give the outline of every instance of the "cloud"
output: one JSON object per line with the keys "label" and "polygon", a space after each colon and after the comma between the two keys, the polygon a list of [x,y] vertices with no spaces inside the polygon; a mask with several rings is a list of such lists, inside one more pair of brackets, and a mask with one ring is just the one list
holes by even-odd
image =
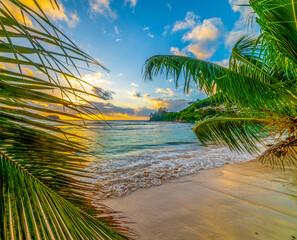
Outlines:
{"label": "cloud", "polygon": [[221,31],[220,27],[224,25],[223,24],[220,18],[209,18],[211,19],[206,19],[201,23],[203,24],[199,24],[192,29],[193,30],[189,32],[183,36],[183,40],[188,41],[210,40],[216,40],[220,35]]}
{"label": "cloud", "polygon": [[116,12],[111,9],[110,4],[110,0],[89,0],[90,10],[93,15],[99,14],[111,17],[112,18],[117,18],[117,16]]}
{"label": "cloud", "polygon": [[[166,107],[170,111],[179,111],[183,109],[188,106],[189,100],[184,99],[180,99],[158,98],[148,98],[144,101],[153,105],[150,107],[145,106],[143,107],[137,107],[135,108],[115,105],[109,102],[96,102],[92,101],[89,103],[99,109],[102,114],[108,117],[115,117],[125,119],[129,118],[132,119],[136,117],[144,117],[142,118],[149,117],[151,112],[155,112],[158,108],[162,107]],[[49,108],[58,110],[63,111],[63,107],[51,104],[49,105],[42,105],[32,102],[31,104],[34,106]],[[70,108],[67,112],[76,114]],[[93,109],[92,113],[97,115],[99,113]]]}
{"label": "cloud", "polygon": [[218,47],[219,43],[217,40],[223,35],[223,24],[220,18],[209,18],[211,19],[206,19],[201,23],[197,25],[189,32],[184,35],[183,38],[184,41],[189,41],[191,42],[186,49],[193,54],[198,58],[204,59],[209,58],[214,55]]}
{"label": "cloud", "polygon": [[120,77],[121,77],[125,74],[122,73],[120,73],[115,76]]}
{"label": "cloud", "polygon": [[132,8],[136,6],[137,2],[137,0],[125,0],[125,4],[128,3],[130,3],[130,7],[132,7]]}
{"label": "cloud", "polygon": [[131,108],[127,108],[116,106],[111,103],[95,102],[90,102],[99,109],[101,113],[105,115],[109,115],[113,113],[126,114],[130,115],[134,115],[135,111],[135,109]]}
{"label": "cloud", "polygon": [[161,107],[165,107],[170,111],[179,111],[183,109],[188,106],[188,104],[189,100],[183,99],[177,99],[173,100],[173,99],[156,98],[153,98],[149,99],[144,100],[149,103],[153,104],[153,107],[138,107],[140,108],[123,107],[117,106],[111,103],[96,102],[92,102],[92,104],[96,106],[101,112],[103,114],[107,116],[113,116],[122,114],[122,115],[138,117],[147,117],[151,114],[150,113],[155,111],[159,108]]}
{"label": "cloud", "polygon": [[75,28],[77,24],[78,24],[80,20],[76,12],[72,13],[69,13],[69,15],[68,13],[69,17],[65,17],[65,20],[70,28]]}
{"label": "cloud", "polygon": [[135,90],[132,94],[134,98],[142,98],[143,97],[141,93],[136,91]]}
{"label": "cloud", "polygon": [[199,21],[199,17],[192,12],[188,12],[184,20],[176,22],[172,30],[174,32],[182,30],[189,29],[182,37],[182,41],[189,42],[187,46],[181,50],[176,47],[171,47],[170,50],[174,55],[186,56],[188,51],[190,53],[201,59],[205,59],[209,58],[213,56],[217,50],[220,43],[221,38],[223,38],[225,33],[225,28],[221,19],[222,18],[213,18],[205,19],[201,22]]}
{"label": "cloud", "polygon": [[200,18],[192,12],[187,12],[185,19],[182,21],[177,21],[174,25],[172,31],[173,32],[174,32],[191,28],[195,27],[196,21]]}
{"label": "cloud", "polygon": [[220,61],[214,61],[215,64],[225,67],[228,67],[229,65],[229,59],[224,59]]}
{"label": "cloud", "polygon": [[149,114],[155,111],[155,109],[153,109],[146,107],[141,107],[136,109],[135,108],[134,114],[135,116],[144,117],[148,117],[151,115]]}
{"label": "cloud", "polygon": [[[72,87],[74,87],[81,90],[85,90],[87,92],[93,92],[93,93],[98,95],[99,97],[102,96],[102,100],[106,98],[106,96],[102,95],[101,96],[102,88],[103,86],[104,88],[108,85],[112,84],[112,83],[105,79],[104,74],[103,74],[99,72],[94,72],[96,73],[91,73],[83,75],[81,78],[83,81],[78,82],[75,78],[71,78],[67,79],[71,82]],[[62,84],[67,84],[67,82],[65,78],[61,78]],[[97,92],[96,89],[93,89],[93,86],[99,88],[98,93],[95,92]],[[91,96],[86,99],[90,100],[90,98],[93,100]],[[58,91],[57,94],[59,93],[60,95],[60,91]],[[104,94],[108,96],[108,93]]]}
{"label": "cloud", "polygon": [[86,74],[82,76],[82,79],[87,82],[93,85],[98,84],[98,83],[103,84],[103,83],[105,84],[110,83],[109,81],[105,79],[103,74],[100,72],[96,72],[94,73]]}
{"label": "cloud", "polygon": [[140,108],[120,107],[115,105],[111,103],[93,102],[91,103],[96,106],[100,111],[103,115],[109,116],[122,115],[126,115],[126,117],[130,116],[131,117],[149,117],[150,113],[155,111],[156,109],[157,108],[140,107]]}
{"label": "cloud", "polygon": [[139,87],[139,85],[133,82],[131,84],[132,87]]}
{"label": "cloud", "polygon": [[164,30],[162,34],[164,36],[166,36],[168,32],[171,27],[171,25],[166,25],[164,28]]}
{"label": "cloud", "polygon": [[181,52],[179,48],[175,47],[171,47],[170,50],[171,53],[175,55],[182,56],[186,56],[188,55],[184,52],[182,50]]}
{"label": "cloud", "polygon": [[181,110],[187,107],[189,102],[189,100],[185,99],[178,99],[160,98],[150,98],[152,99],[147,99],[146,102],[152,103],[154,104],[156,109],[161,108],[159,107],[164,107],[168,109],[168,111],[171,111],[176,112]]}
{"label": "cloud", "polygon": [[111,100],[113,100],[113,94],[115,94],[115,93],[109,90],[105,90],[100,87],[93,87],[92,90],[92,92],[96,95],[101,99],[106,101]]}
{"label": "cloud", "polygon": [[210,44],[206,41],[202,41],[200,42],[199,42],[188,45],[186,49],[198,58],[201,59],[205,59],[209,58],[213,56],[217,49],[217,45],[213,46],[209,46]]}
{"label": "cloud", "polygon": [[[230,5],[231,5],[233,11],[235,12],[239,12],[240,14],[240,18],[235,23],[235,28],[242,28],[243,25],[247,25],[247,20],[251,13],[255,11],[249,6],[249,0],[228,0]],[[242,5],[247,5],[245,6],[240,6]]]}
{"label": "cloud", "polygon": [[32,69],[24,67],[22,67],[22,71],[26,74],[30,76],[34,76],[35,74],[36,73],[32,71]]}
{"label": "cloud", "polygon": [[[51,2],[52,1],[44,0],[39,0],[38,3],[39,5],[46,15],[54,21],[65,21],[70,28],[74,28],[79,22],[80,20],[78,15],[77,12],[73,12],[69,11],[64,8],[63,4],[59,3],[59,10],[55,5],[54,8]],[[24,17],[23,16],[18,7],[17,7],[9,1],[5,1],[5,5],[8,9],[19,22],[23,22],[23,19],[25,18],[26,24],[30,26],[31,27],[33,27],[33,24],[29,16],[24,13]],[[33,0],[21,0],[27,7],[31,8],[35,11],[39,13],[40,13],[40,11]]]}
{"label": "cloud", "polygon": [[167,8],[171,11],[172,10],[172,6],[169,2],[167,5]]}
{"label": "cloud", "polygon": [[150,27],[145,27],[144,26],[143,31],[147,32],[147,36],[151,37],[149,38],[154,38],[154,36],[150,31]]}
{"label": "cloud", "polygon": [[169,88],[167,88],[168,96],[174,96],[174,92]]}
{"label": "cloud", "polygon": [[174,92],[169,88],[165,89],[167,90],[160,88],[158,88],[154,91],[157,93],[164,93],[168,95],[169,96],[174,96]]}
{"label": "cloud", "polygon": [[148,34],[147,34],[150,38],[154,38],[154,35],[152,33],[148,32]]}
{"label": "cloud", "polygon": [[119,35],[119,30],[117,26],[114,26],[115,33],[118,35]]}
{"label": "cloud", "polygon": [[158,93],[167,93],[167,91],[161,88],[157,88],[155,92]]}
{"label": "cloud", "polygon": [[[61,4],[59,4],[59,9],[55,8],[53,9],[52,5],[47,2],[49,1],[42,0],[37,2],[42,6],[40,7],[44,10],[45,14],[51,18],[55,21],[65,21],[68,25],[70,28],[74,28],[78,24],[80,20],[78,15],[77,12],[71,12],[67,10],[65,10],[64,6]],[[25,1],[27,6],[28,2],[28,1]]]}
{"label": "cloud", "polygon": [[234,27],[227,35],[225,41],[225,46],[230,48],[234,46],[234,45],[242,36],[247,34],[251,32],[252,34],[255,30],[256,33],[259,32],[259,28],[257,25],[253,24],[249,30],[248,23],[248,19],[251,15],[252,12],[253,14],[253,10],[251,7],[247,6],[239,6],[242,5],[249,5],[249,1],[247,0],[228,0],[234,12],[238,12],[241,14],[240,15],[239,19],[235,22]]}
{"label": "cloud", "polygon": [[143,95],[142,93],[138,91],[136,91],[132,92],[133,99],[134,98],[148,98],[151,96],[148,94]]}
{"label": "cloud", "polygon": [[227,35],[225,41],[225,45],[230,48],[234,46],[237,41],[243,36],[247,34],[247,30],[245,29],[246,30],[242,30],[238,29],[240,30],[231,30]]}

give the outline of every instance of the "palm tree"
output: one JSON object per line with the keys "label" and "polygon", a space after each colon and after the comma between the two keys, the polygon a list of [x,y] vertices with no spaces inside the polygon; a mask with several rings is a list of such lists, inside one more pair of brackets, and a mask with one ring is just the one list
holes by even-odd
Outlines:
{"label": "palm tree", "polygon": [[250,0],[249,4],[254,10],[255,18],[261,29],[259,36],[243,36],[233,47],[227,68],[203,60],[182,56],[163,55],[153,56],[145,62],[144,77],[151,80],[156,75],[164,73],[173,77],[177,86],[181,76],[185,79],[184,89],[187,93],[193,85],[198,85],[199,89],[215,97],[223,98],[226,103],[236,104],[245,114],[238,116],[231,115],[227,117],[211,119],[196,123],[194,131],[200,141],[204,144],[211,142],[228,145],[232,151],[247,151],[251,153],[259,151],[258,144],[266,144],[268,138],[272,137],[276,140],[276,144],[267,149],[259,158],[264,162],[269,161],[272,165],[296,164],[297,127],[296,106],[297,95],[296,90],[297,70],[297,44],[296,40],[297,34],[297,0]]}
{"label": "palm tree", "polygon": [[[92,206],[89,194],[92,185],[80,179],[88,174],[83,168],[88,162],[88,153],[86,147],[80,141],[70,140],[74,136],[55,126],[59,124],[74,125],[78,127],[86,127],[82,124],[62,120],[58,117],[46,117],[52,115],[80,120],[84,120],[84,116],[97,110],[84,99],[91,94],[79,87],[72,87],[74,83],[84,85],[89,84],[79,77],[79,68],[75,63],[80,62],[101,67],[106,70],[99,62],[81,50],[57,28],[49,20],[36,0],[30,1],[30,7],[26,5],[26,1],[12,0],[0,1],[0,53],[0,180],[0,239],[127,239],[114,230],[111,222],[106,218],[100,217],[101,210]],[[59,7],[56,1],[47,1],[55,8]]]}

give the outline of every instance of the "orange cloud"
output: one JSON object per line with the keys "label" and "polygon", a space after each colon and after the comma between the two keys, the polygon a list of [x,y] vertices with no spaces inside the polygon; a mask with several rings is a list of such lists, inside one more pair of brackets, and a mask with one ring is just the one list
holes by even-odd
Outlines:
{"label": "orange cloud", "polygon": [[[94,120],[94,118],[96,118],[100,120],[148,120],[149,118],[150,117],[145,117],[139,116],[141,117],[135,116],[130,116],[127,114],[115,113],[113,113],[109,115],[103,115],[99,114],[90,116],[91,115],[87,115],[81,116],[84,118],[90,120]],[[61,117],[65,119],[62,115]]]}
{"label": "orange cloud", "polygon": [[165,89],[167,90],[161,88],[157,88],[155,92],[158,93],[165,93],[169,95],[167,96],[174,96],[174,92],[169,88]]}
{"label": "orange cloud", "polygon": [[[72,13],[66,10],[60,2],[59,4],[59,8],[53,4],[52,6],[52,2],[48,0],[38,0],[38,3],[41,8],[48,17],[55,21],[65,21],[68,25],[68,26],[72,28],[76,26],[79,21],[79,18],[76,12]],[[19,7],[13,4],[9,1],[7,0],[3,0],[5,1],[2,1],[8,9],[13,15],[16,19],[16,20],[25,24],[25,23],[31,27],[33,27],[33,24],[31,20],[26,14],[22,15],[22,13],[19,8]],[[40,13],[40,11],[33,0],[21,0],[22,3],[33,10]]]}
{"label": "orange cloud", "polygon": [[31,69],[27,68],[22,68],[23,72],[27,75],[32,76],[36,75],[35,74]]}
{"label": "orange cloud", "polygon": [[170,111],[179,111],[183,109],[188,106],[188,103],[189,101],[185,99],[179,99],[161,98],[151,98],[144,100],[148,103],[150,103],[154,105],[151,109],[166,108]]}

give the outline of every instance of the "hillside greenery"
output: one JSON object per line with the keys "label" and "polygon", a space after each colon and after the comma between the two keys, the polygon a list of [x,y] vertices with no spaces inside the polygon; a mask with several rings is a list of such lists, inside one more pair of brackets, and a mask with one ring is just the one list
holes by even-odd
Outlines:
{"label": "hillside greenery", "polygon": [[165,108],[160,108],[155,112],[150,114],[150,121],[169,121],[192,122],[196,122],[211,118],[217,116],[223,116],[231,113],[236,113],[236,111],[230,107],[224,105],[223,102],[213,97],[209,97],[202,100],[199,99],[194,102],[190,102],[188,107],[178,112],[170,112]]}

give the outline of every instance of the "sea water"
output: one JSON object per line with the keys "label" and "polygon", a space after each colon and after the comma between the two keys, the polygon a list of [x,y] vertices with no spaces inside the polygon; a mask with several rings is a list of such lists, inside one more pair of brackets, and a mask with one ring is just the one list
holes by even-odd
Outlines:
{"label": "sea water", "polygon": [[[192,129],[195,125],[191,123],[159,122],[141,121],[109,121],[108,124],[89,121],[87,129],[80,129],[78,134],[91,139],[87,143],[91,154],[95,156],[87,169],[91,171],[93,184],[96,197],[101,199],[121,197],[140,188],[147,188],[153,186],[160,185],[170,179],[175,179],[190,174],[198,172],[199,170],[220,167],[226,164],[231,164],[252,159],[251,155],[231,152],[227,147],[210,145],[204,146],[198,141]],[[70,132],[76,132],[76,127],[67,127]]]}

